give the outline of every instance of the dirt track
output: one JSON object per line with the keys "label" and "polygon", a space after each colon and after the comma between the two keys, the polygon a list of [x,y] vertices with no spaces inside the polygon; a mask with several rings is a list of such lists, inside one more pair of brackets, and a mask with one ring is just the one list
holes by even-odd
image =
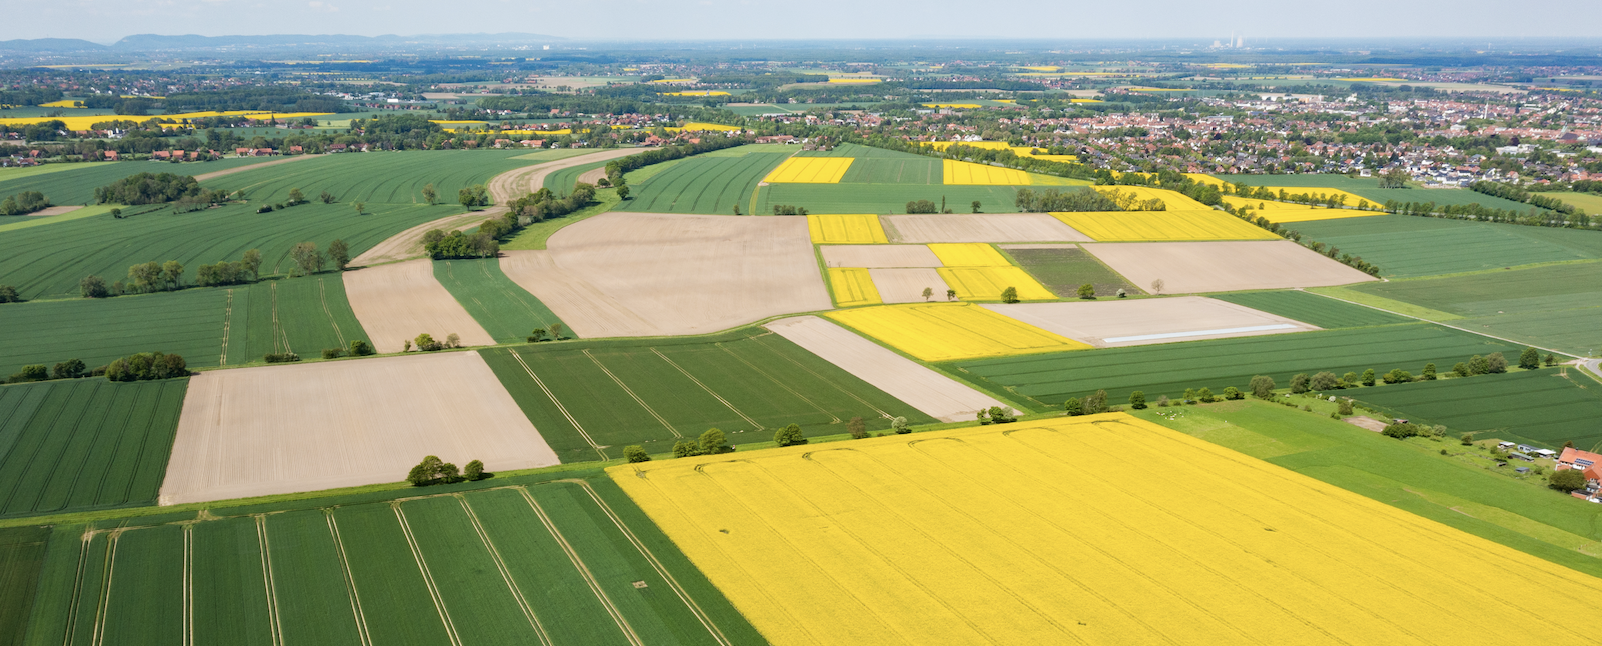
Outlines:
{"label": "dirt track", "polygon": [[327,363],[297,364],[205,372],[191,378],[160,498],[161,505],[216,500],[400,481],[425,455],[435,455],[460,467],[474,459],[484,460],[488,472],[556,465],[558,459],[477,352],[455,352]]}
{"label": "dirt track", "polygon": [[581,337],[684,335],[710,333],[776,315],[829,309],[833,306],[818,270],[805,219],[610,212],[564,227],[549,239],[548,252],[510,255],[502,260],[503,272],[545,303]]}
{"label": "dirt track", "polygon": [[427,231],[435,229],[467,230],[477,226],[481,221],[504,214],[507,204],[527,193],[537,191],[551,172],[593,162],[613,159],[646,150],[642,148],[604,150],[589,154],[536,164],[497,175],[488,182],[487,188],[497,205],[480,211],[458,214],[414,226],[383,241],[354,258],[351,263],[352,268],[408,259],[421,255],[421,239]]}
{"label": "dirt track", "polygon": [[347,296],[353,311],[380,353],[401,352],[405,342],[423,333],[428,333],[441,342],[451,333],[459,334],[462,346],[494,345],[495,341],[434,277],[432,259],[417,260],[349,271],[343,274]]}
{"label": "dirt track", "polygon": [[221,177],[238,173],[260,169],[265,167],[285,164],[319,157],[323,155],[295,155],[261,163],[247,165],[193,176],[198,183]]}
{"label": "dirt track", "polygon": [[1169,242],[1085,244],[1083,248],[1136,285],[1149,291],[1151,282],[1160,278],[1165,284],[1162,293],[1173,294],[1341,285],[1379,280],[1288,240],[1276,241]]}
{"label": "dirt track", "polygon": [[1004,405],[992,398],[863,338],[833,323],[814,316],[803,316],[779,320],[765,325],[769,329],[932,417],[946,421],[971,421],[976,411]]}

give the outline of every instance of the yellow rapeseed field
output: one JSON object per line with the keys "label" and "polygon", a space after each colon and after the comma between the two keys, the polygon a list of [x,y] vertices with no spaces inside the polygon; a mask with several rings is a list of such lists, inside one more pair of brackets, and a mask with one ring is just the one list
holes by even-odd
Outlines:
{"label": "yellow rapeseed field", "polygon": [[981,104],[965,103],[927,103],[922,105],[925,107],[933,108],[974,109],[980,108]]}
{"label": "yellow rapeseed field", "polygon": [[1182,241],[1279,239],[1276,235],[1224,212],[1209,210],[1167,211],[1083,212],[1070,213],[1056,212],[1050,214],[1078,231],[1100,242],[1131,241]]}
{"label": "yellow rapeseed field", "polygon": [[819,244],[850,244],[887,243],[888,240],[876,214],[807,214],[807,218],[811,242]]}
{"label": "yellow rapeseed field", "polygon": [[947,159],[942,161],[943,183],[947,185],[991,185],[1014,186],[1031,184],[1029,174],[1019,170]]}
{"label": "yellow rapeseed field", "polygon": [[50,108],[82,108],[82,102],[78,100],[65,99],[62,100],[39,104],[39,107]]}
{"label": "yellow rapeseed field", "polygon": [[1385,215],[1385,212],[1350,209],[1335,209],[1301,204],[1243,198],[1227,195],[1222,198],[1231,208],[1250,208],[1252,215],[1262,217],[1276,223],[1287,223],[1334,219],[1339,219]]}
{"label": "yellow rapeseed field", "polygon": [[1340,203],[1344,206],[1362,206],[1366,205],[1381,206],[1362,196],[1337,189],[1322,187],[1265,187],[1277,194],[1292,195],[1305,195],[1317,198],[1328,198],[1339,197],[1345,200]]}
{"label": "yellow rapeseed field", "polygon": [[1086,349],[1090,346],[968,303],[914,303],[863,308],[831,312],[825,315],[922,360],[934,362],[1046,352]]}
{"label": "yellow rapeseed field", "polygon": [[[1602,580],[1120,412],[613,466],[606,472],[774,646],[1044,644],[1212,646],[1226,644],[1343,645],[1549,644],[1551,635],[1534,627],[1564,626],[1595,618]],[[1177,486],[1131,484],[1131,454],[1142,472]]]}
{"label": "yellow rapeseed field", "polygon": [[662,96],[729,96],[730,92],[714,90],[705,90],[701,91],[689,91],[673,92],[657,93]]}
{"label": "yellow rapeseed field", "polygon": [[1055,72],[1060,70],[1061,68],[1057,66],[1022,66],[1019,68],[1039,72]]}
{"label": "yellow rapeseed field", "polygon": [[[1038,148],[1026,146],[1012,146],[1005,142],[992,141],[960,142],[939,141],[922,144],[940,152],[954,145],[985,149],[1011,149],[1017,156],[1052,161],[1076,161],[1078,157],[1071,155],[1033,154]],[[1031,174],[1032,178],[1047,177],[1037,174]]]}
{"label": "yellow rapeseed field", "polygon": [[864,268],[828,268],[827,273],[837,307],[847,307],[880,304],[882,300],[871,277],[869,270]]}
{"label": "yellow rapeseed field", "polygon": [[1224,181],[1210,175],[1198,173],[1184,173],[1184,176],[1198,183],[1214,186],[1221,186],[1225,184]]}
{"label": "yellow rapeseed field", "polygon": [[1007,266],[1003,267],[954,267],[938,268],[937,272],[950,288],[956,291],[958,297],[964,300],[978,300],[999,301],[1004,290],[1008,287],[1015,287],[1019,300],[1053,300],[1058,298],[1020,267]]}
{"label": "yellow rapeseed field", "polygon": [[766,176],[763,181],[771,183],[838,183],[855,159],[847,157],[793,157],[783,162]]}
{"label": "yellow rapeseed field", "polygon": [[1095,187],[1105,193],[1120,192],[1126,194],[1134,194],[1140,202],[1156,198],[1162,201],[1168,210],[1207,210],[1211,208],[1181,193],[1171,190],[1150,188],[1141,186],[1124,186],[1107,185]]}
{"label": "yellow rapeseed field", "polygon": [[935,243],[927,245],[945,267],[1008,267],[1012,264],[991,245],[987,243]]}
{"label": "yellow rapeseed field", "polygon": [[130,121],[141,123],[154,119],[165,121],[172,121],[179,126],[188,119],[224,116],[254,116],[258,115],[262,118],[273,116],[279,119],[298,118],[309,116],[320,116],[328,113],[283,113],[275,114],[264,111],[230,111],[222,112],[207,111],[197,112],[143,116],[117,115],[42,117],[0,118],[0,124],[18,126],[55,121],[63,122],[67,130],[78,131],[91,129],[95,123],[118,121]]}
{"label": "yellow rapeseed field", "polygon": [[737,126],[698,122],[690,122],[678,129],[670,128],[666,130],[673,131],[679,130],[686,131],[736,131],[742,129]]}

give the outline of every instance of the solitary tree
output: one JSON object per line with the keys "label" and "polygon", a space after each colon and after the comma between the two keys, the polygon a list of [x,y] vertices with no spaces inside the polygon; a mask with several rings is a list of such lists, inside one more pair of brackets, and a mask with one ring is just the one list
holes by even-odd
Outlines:
{"label": "solitary tree", "polygon": [[326,204],[333,204],[336,200],[336,196],[325,190],[320,193],[319,198],[320,201]]}
{"label": "solitary tree", "polygon": [[360,201],[355,201],[352,205],[355,211],[359,215],[364,214],[365,210],[365,203]]}
{"label": "solitary tree", "polygon": [[[625,200],[629,199],[630,189],[627,185],[621,185],[616,188],[616,194],[620,200]],[[739,215],[737,204],[736,206],[736,215]]]}
{"label": "solitary tree", "polygon": [[922,291],[922,295],[925,299],[927,303],[933,295],[933,291],[931,287],[927,287]]}
{"label": "solitary tree", "polygon": [[1436,364],[1432,363],[1427,363],[1420,377],[1421,380],[1430,381],[1437,379],[1437,371]]}
{"label": "solitary tree", "polygon": [[441,349],[442,345],[437,341],[428,333],[421,333],[413,342],[420,352],[435,351]]}
{"label": "solitary tree", "polygon": [[1001,295],[1001,300],[1005,303],[1017,303],[1019,300],[1016,287],[1008,286],[1003,291]]}
{"label": "solitary tree", "polygon": [[111,295],[104,280],[99,277],[91,274],[80,281],[80,288],[81,296],[85,298],[104,298]]}
{"label": "solitary tree", "polygon": [[458,334],[454,333],[448,334],[444,345],[448,348],[455,348],[460,347],[460,338]]}
{"label": "solitary tree", "polygon": [[1082,299],[1093,299],[1095,296],[1095,289],[1093,284],[1087,283],[1078,287],[1077,292],[1077,296]]}
{"label": "solitary tree", "polygon": [[1527,347],[1520,355],[1518,366],[1523,369],[1535,369],[1540,367],[1540,353],[1534,347]]}
{"label": "solitary tree", "polygon": [[484,465],[481,461],[476,459],[467,463],[463,471],[463,475],[467,480],[474,481],[483,479]]}
{"label": "solitary tree", "polygon": [[1557,365],[1557,359],[1554,354],[1548,353],[1545,357],[1544,362],[1546,366],[1553,366]]}
{"label": "solitary tree", "polygon": [[344,271],[351,261],[348,245],[341,239],[336,239],[330,243],[327,252],[329,261],[335,266],[337,270]]}
{"label": "solitary tree", "polygon": [[858,415],[847,422],[847,430],[853,439],[861,439],[867,437],[867,432],[863,418]]}
{"label": "solitary tree", "polygon": [[638,463],[652,460],[647,452],[639,445],[629,445],[624,448],[624,456],[627,462],[632,463]]}
{"label": "solitary tree", "polygon": [[1162,279],[1156,279],[1151,282],[1150,286],[1153,294],[1160,294],[1164,288],[1165,284]]}
{"label": "solitary tree", "polygon": [[1132,409],[1138,410],[1147,408],[1144,392],[1136,390],[1132,392],[1129,398],[1129,402]]}
{"label": "solitary tree", "polygon": [[898,416],[892,420],[891,427],[894,433],[899,434],[907,434],[911,432],[908,420],[904,417],[900,417]]}
{"label": "solitary tree", "polygon": [[1370,387],[1374,386],[1376,381],[1376,375],[1374,369],[1367,369],[1362,375],[1360,379],[1363,386]]}
{"label": "solitary tree", "polygon": [[1480,375],[1490,373],[1490,367],[1488,359],[1479,355],[1473,355],[1468,362],[1468,372],[1472,375]]}
{"label": "solitary tree", "polygon": [[531,343],[542,341],[547,332],[544,328],[534,328],[526,339]]}
{"label": "solitary tree", "polygon": [[1343,398],[1338,401],[1337,412],[1343,416],[1349,416],[1353,414],[1353,407],[1352,400],[1348,398]]}
{"label": "solitary tree", "polygon": [[948,301],[955,300],[957,294],[954,289],[948,289],[946,293],[946,297]]}
{"label": "solitary tree", "polygon": [[1244,400],[1245,394],[1237,388],[1233,386],[1227,386],[1223,392],[1223,398],[1227,400]]}
{"label": "solitary tree", "polygon": [[976,214],[981,212],[981,202],[977,200],[971,202],[972,213]]}
{"label": "solitary tree", "polygon": [[438,195],[434,185],[431,183],[425,186],[422,190],[422,195],[426,203],[430,205],[434,205],[437,203]]}
{"label": "solitary tree", "polygon": [[1298,373],[1292,377],[1291,384],[1291,392],[1295,394],[1301,394],[1309,391],[1310,379],[1308,375],[1304,373]]}
{"label": "solitary tree", "polygon": [[712,428],[700,435],[698,443],[702,455],[712,455],[731,452],[734,450],[728,443],[724,432],[716,428]]}
{"label": "solitary tree", "polygon": [[303,204],[307,201],[299,188],[293,188],[289,191],[287,204],[291,206]]}
{"label": "solitary tree", "polygon": [[1273,398],[1276,387],[1276,383],[1272,377],[1261,375],[1257,375],[1252,378],[1248,387],[1256,398],[1267,400]]}
{"label": "solitary tree", "polygon": [[1311,389],[1317,391],[1323,391],[1332,390],[1338,388],[1340,380],[1334,373],[1325,371],[1315,374],[1312,378],[1310,384]]}
{"label": "solitary tree", "polygon": [[808,440],[803,436],[801,428],[796,424],[792,423],[776,432],[774,442],[781,447],[807,444]]}
{"label": "solitary tree", "polygon": [[21,302],[21,299],[13,286],[9,285],[0,285],[0,303],[4,303]]}
{"label": "solitary tree", "polygon": [[553,339],[554,340],[561,340],[562,336],[563,324],[559,323],[552,323],[549,327],[549,332]]}

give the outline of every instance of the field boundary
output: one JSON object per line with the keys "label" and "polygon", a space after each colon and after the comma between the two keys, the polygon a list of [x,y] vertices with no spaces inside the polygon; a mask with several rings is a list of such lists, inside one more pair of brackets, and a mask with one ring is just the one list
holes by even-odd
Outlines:
{"label": "field boundary", "polygon": [[1311,293],[1327,298],[1384,312],[1472,334],[1516,345],[1521,345],[1550,353],[1566,356],[1575,359],[1583,359],[1583,357],[1562,351],[1542,347],[1515,340],[1497,336],[1432,320],[1414,316],[1340,298],[1326,294],[1309,291]]}
{"label": "field boundary", "polygon": [[225,305],[221,350],[219,362],[219,366],[225,366],[228,348],[231,323],[231,318],[232,302],[234,295],[234,290],[230,288],[227,290],[227,299]]}
{"label": "field boundary", "polygon": [[591,437],[544,383],[515,349],[508,349],[508,351],[524,369],[546,395],[592,448],[600,455],[603,462],[610,460],[601,446],[597,445]]}
{"label": "field boundary", "polygon": [[718,342],[713,345],[731,356],[791,394],[831,418],[831,424],[843,422],[838,416],[827,410],[773,376],[764,370],[730,350],[722,342]]}
{"label": "field boundary", "polygon": [[[880,414],[883,419],[893,419],[894,416],[872,404],[851,391],[843,388],[833,381],[825,378],[817,372],[771,348],[758,342],[757,345],[761,346],[770,353],[784,359],[804,371],[810,374],[839,391]],[[754,341],[762,336],[774,333],[770,331],[766,334],[749,337],[745,340]]]}

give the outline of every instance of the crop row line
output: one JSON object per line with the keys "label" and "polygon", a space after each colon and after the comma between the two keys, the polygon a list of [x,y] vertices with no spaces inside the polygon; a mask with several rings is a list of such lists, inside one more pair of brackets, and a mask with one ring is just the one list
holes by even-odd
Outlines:
{"label": "crop row line", "polygon": [[340,343],[340,348],[350,348],[338,325],[329,307],[326,296],[326,291],[323,277],[318,279],[319,294],[323,309]]}
{"label": "crop row line", "polygon": [[729,401],[713,390],[685,369],[654,347],[649,350],[662,359],[709,394],[720,401],[732,411],[749,423],[758,431],[764,430],[765,427],[732,405]]}
{"label": "crop row line", "polygon": [[446,631],[448,638],[453,646],[462,646],[462,642],[440,592],[437,584],[417,542],[415,536],[403,511],[399,502],[390,505],[399,523],[400,528],[422,576],[427,590]]}
{"label": "crop row line", "polygon": [[509,353],[513,356],[540,388],[585,440],[601,457],[603,461],[610,460],[604,450],[598,445],[594,441],[581,425],[536,374],[521,356],[514,350],[508,349]]}
{"label": "crop row line", "polygon": [[624,616],[607,594],[586,564],[545,511],[525,488],[517,489],[568,558],[630,643],[636,646],[644,646],[643,642]]}
{"label": "crop row line", "polygon": [[838,416],[827,410],[802,394],[731,350],[721,342],[713,344],[725,353],[739,361],[757,373],[762,375],[774,384],[788,392],[830,418],[832,425],[843,422]]}
{"label": "crop row line", "polygon": [[283,641],[278,601],[276,595],[276,582],[271,562],[269,540],[266,525],[267,514],[254,515],[253,524],[257,534],[265,593],[270,642],[274,646],[282,646]]}
{"label": "crop row line", "polygon": [[618,377],[604,365],[591,353],[590,349],[586,348],[581,352],[589,359],[603,372],[609,377],[635,401],[665,427],[674,437],[682,439],[683,437],[671,424],[641,398]]}
{"label": "crop row line", "polygon": [[354,576],[351,570],[347,554],[332,509],[324,509],[323,513],[335,545],[342,572],[351,602],[359,639],[364,646],[372,646],[371,638],[356,586]]}
{"label": "crop row line", "polygon": [[513,577],[501,554],[489,537],[480,519],[465,497],[458,493],[455,496],[469,519],[471,525],[490,555],[499,573],[512,593],[515,601],[544,646],[552,646],[553,642],[547,631]]}

